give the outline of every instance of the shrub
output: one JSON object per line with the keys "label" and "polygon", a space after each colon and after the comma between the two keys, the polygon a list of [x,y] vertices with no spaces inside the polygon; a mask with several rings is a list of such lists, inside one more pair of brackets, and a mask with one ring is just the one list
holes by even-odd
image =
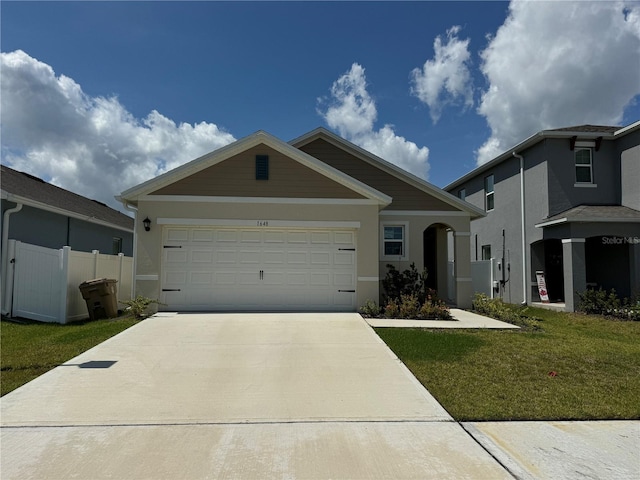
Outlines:
{"label": "shrub", "polygon": [[360,309],[361,314],[367,317],[372,317],[374,318],[379,316],[381,312],[380,307],[372,300],[367,300],[363,306]]}
{"label": "shrub", "polygon": [[426,269],[419,273],[414,263],[411,263],[410,268],[401,272],[392,265],[388,263],[387,267],[388,271],[385,277],[382,281],[385,297],[385,302],[389,299],[394,299],[398,300],[404,295],[415,296],[420,304],[424,303],[427,295],[426,282],[428,274]]}
{"label": "shrub", "polygon": [[399,314],[399,307],[395,299],[389,299],[384,309],[384,316],[387,318],[397,318]]}
{"label": "shrub", "polygon": [[435,319],[448,320],[452,318],[449,309],[443,301],[439,299],[432,297],[427,300],[422,306],[419,311],[419,318],[426,319]]}
{"label": "shrub", "polygon": [[401,295],[400,300],[399,310],[399,314],[400,318],[412,319],[417,317],[420,306],[417,297],[414,295]]}
{"label": "shrub", "polygon": [[140,320],[146,317],[146,311],[150,304],[155,304],[162,305],[162,303],[157,300],[152,299],[138,295],[134,299],[118,302],[127,306],[127,310],[137,319]]}
{"label": "shrub", "polygon": [[583,292],[578,292],[579,301],[577,310],[583,313],[611,316],[622,319],[640,321],[640,298],[634,299],[627,299],[621,300],[613,289],[609,292],[600,288],[598,289],[589,289]]}
{"label": "shrub", "polygon": [[472,308],[477,312],[498,320],[506,322],[523,327],[530,330],[540,330],[540,325],[541,319],[525,315],[528,309],[505,303],[499,298],[490,299],[486,294],[475,294],[472,304]]}

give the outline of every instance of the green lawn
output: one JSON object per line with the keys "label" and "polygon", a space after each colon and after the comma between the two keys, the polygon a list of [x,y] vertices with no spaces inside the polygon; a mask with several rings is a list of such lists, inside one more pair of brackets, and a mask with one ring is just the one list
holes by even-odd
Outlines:
{"label": "green lawn", "polygon": [[4,395],[44,373],[137,323],[135,319],[128,317],[67,324],[66,325],[31,322],[20,324],[2,320],[0,326],[0,395]]}
{"label": "green lawn", "polygon": [[376,328],[378,334],[457,421],[482,420],[605,419],[640,419],[640,322],[617,321],[595,316],[553,312],[529,307],[526,313],[542,319],[539,330],[516,331],[484,330],[480,331]]}

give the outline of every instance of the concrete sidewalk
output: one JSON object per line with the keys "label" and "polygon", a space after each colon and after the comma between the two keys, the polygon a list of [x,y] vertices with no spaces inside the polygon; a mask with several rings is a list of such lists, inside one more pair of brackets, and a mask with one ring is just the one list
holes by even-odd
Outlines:
{"label": "concrete sidewalk", "polygon": [[508,472],[453,420],[357,314],[163,314],[150,318],[0,399],[2,422],[0,459],[3,479],[159,479],[244,478],[443,479],[512,479]]}
{"label": "concrete sidewalk", "polygon": [[520,327],[472,312],[460,309],[452,308],[450,310],[453,320],[418,320],[396,319],[365,318],[365,320],[371,327],[410,328],[478,329],[519,329]]}

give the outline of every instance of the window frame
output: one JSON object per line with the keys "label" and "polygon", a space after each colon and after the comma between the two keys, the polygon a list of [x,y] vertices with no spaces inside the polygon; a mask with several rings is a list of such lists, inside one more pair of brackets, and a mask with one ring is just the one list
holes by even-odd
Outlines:
{"label": "window frame", "polygon": [[[409,222],[390,222],[381,222],[380,229],[380,259],[383,261],[391,261],[406,260],[408,259],[409,243]],[[402,255],[387,255],[385,245],[390,242],[398,242],[398,241],[402,242]],[[398,227],[402,228],[402,239],[385,239],[385,228]]]}
{"label": "window frame", "polygon": [[123,238],[121,237],[114,237],[116,236],[112,237],[112,253],[113,255],[117,255],[121,253],[123,253]]}
{"label": "window frame", "polygon": [[[481,246],[481,258],[483,261],[492,259],[491,244],[486,244]],[[489,258],[486,258],[485,252],[488,250]]]}
{"label": "window frame", "polygon": [[[494,174],[490,174],[485,177],[484,178],[485,202],[484,200],[485,211],[487,212],[495,210],[495,179]],[[491,179],[491,191],[489,191],[489,184],[488,180]],[[489,203],[491,203],[491,208],[489,208]]]}
{"label": "window frame", "polygon": [[[574,154],[574,171],[575,185],[581,185],[579,186],[590,185],[594,185],[593,157],[593,149],[589,147],[576,147]],[[578,164],[578,154],[584,151],[589,151],[589,162],[586,164],[582,163]],[[589,173],[589,180],[587,181],[579,180],[578,175],[578,169],[588,169]]]}

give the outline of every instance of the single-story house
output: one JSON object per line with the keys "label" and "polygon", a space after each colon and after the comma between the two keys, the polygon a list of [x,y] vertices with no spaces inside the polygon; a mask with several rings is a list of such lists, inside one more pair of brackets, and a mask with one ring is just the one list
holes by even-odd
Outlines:
{"label": "single-story house", "polygon": [[[405,270],[413,262],[418,269],[428,268],[430,285],[438,290],[440,296],[463,308],[471,305],[470,250],[470,221],[484,212],[321,127],[287,143],[261,130],[121,193],[117,198],[129,209],[137,209],[135,224],[135,293],[162,301],[162,310],[245,310],[354,311],[368,300],[379,301],[381,279],[386,275],[388,263]],[[448,256],[455,258],[453,289],[449,287]],[[454,252],[448,252],[448,243],[452,243]]]}
{"label": "single-story house", "polygon": [[114,254],[123,253],[128,256],[133,255],[133,219],[126,215],[100,202],[79,195],[46,182],[32,175],[15,170],[5,165],[1,165],[1,208],[3,216],[3,241],[8,238],[43,247],[57,249],[68,246],[77,251],[91,252],[97,250],[104,254]]}

